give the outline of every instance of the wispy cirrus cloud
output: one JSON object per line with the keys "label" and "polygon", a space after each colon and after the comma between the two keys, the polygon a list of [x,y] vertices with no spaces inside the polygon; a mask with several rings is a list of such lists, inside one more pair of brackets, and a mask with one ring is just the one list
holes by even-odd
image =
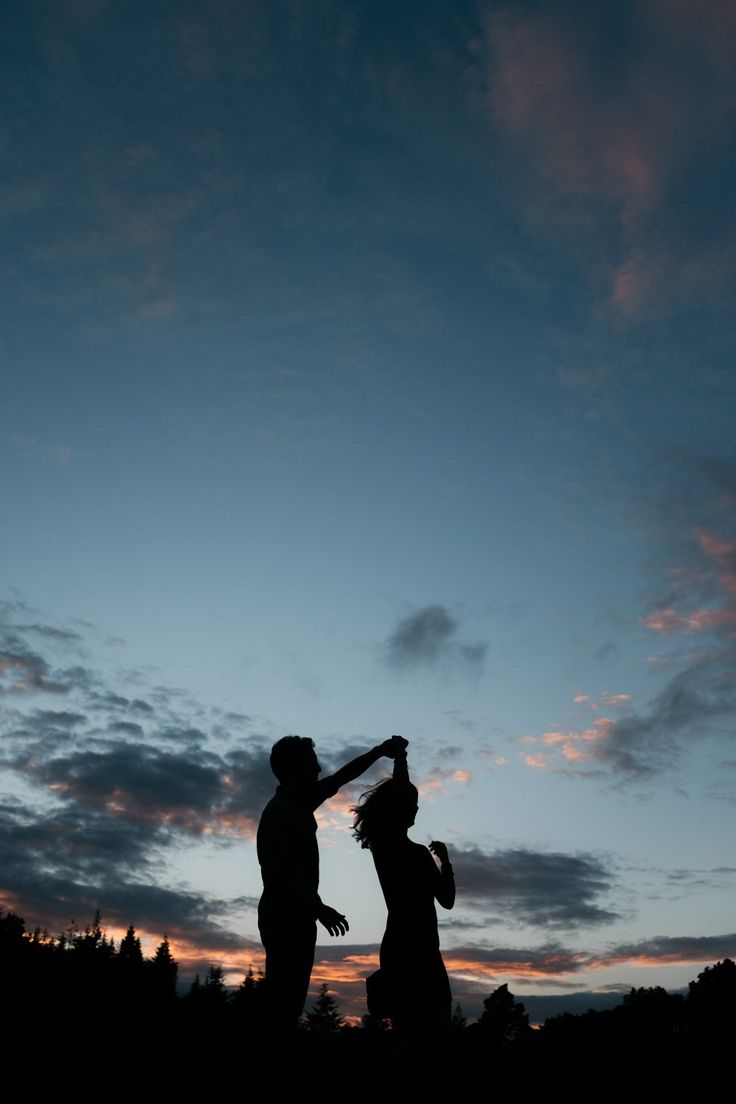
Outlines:
{"label": "wispy cirrus cloud", "polygon": [[[708,483],[699,478],[693,500],[680,502],[681,511],[666,534],[670,564],[664,585],[654,588],[641,623],[646,630],[683,647],[665,658],[657,657],[657,666],[668,675],[666,682],[641,708],[635,709],[631,695],[605,693],[599,698],[578,692],[574,700],[597,714],[584,725],[557,728],[537,736],[524,737],[523,759],[530,768],[598,778],[604,775],[646,779],[676,767],[685,749],[697,740],[732,741],[736,707],[736,551],[735,526],[736,480],[731,465],[696,465],[700,476],[705,469]],[[694,515],[699,522],[687,524]]]}
{"label": "wispy cirrus cloud", "polygon": [[[717,167],[727,147],[736,110],[736,80],[730,60],[736,40],[736,24],[731,7],[714,0],[701,4],[647,0],[638,4],[620,4],[609,21],[557,2],[534,10],[518,3],[491,10],[485,19],[487,101],[492,118],[510,140],[520,165],[525,165],[529,210],[551,212],[581,240],[601,242],[606,251],[594,265],[608,269],[608,300],[616,310],[626,315],[701,294],[718,295],[725,279],[733,276],[736,254],[728,234],[713,231],[712,209],[720,210],[720,227],[733,221],[727,189],[697,187],[707,164]],[[612,227],[618,239],[614,248],[620,259],[611,261]],[[689,184],[691,199],[685,207],[680,198]]]}
{"label": "wispy cirrus cloud", "polygon": [[[626,78],[610,85],[598,79],[596,52],[599,47],[590,27],[570,26],[554,4],[545,13],[528,15],[512,9],[490,14],[486,23],[487,41],[496,65],[489,72],[489,102],[498,120],[536,155],[541,177],[560,194],[609,200],[617,204],[624,219],[628,221],[651,204],[658,191],[667,134],[658,133],[654,142],[650,138],[656,130],[656,101],[649,103],[642,91],[627,85]],[[644,101],[647,109],[637,114],[631,110],[634,103]]]}
{"label": "wispy cirrus cloud", "polygon": [[15,432],[9,436],[11,441],[22,449],[26,455],[40,458],[53,460],[62,465],[67,466],[72,458],[79,455],[71,447],[60,444],[53,444],[19,434]]}

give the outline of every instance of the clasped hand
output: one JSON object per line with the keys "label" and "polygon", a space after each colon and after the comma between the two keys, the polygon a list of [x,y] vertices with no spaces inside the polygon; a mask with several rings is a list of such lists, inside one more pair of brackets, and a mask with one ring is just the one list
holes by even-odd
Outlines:
{"label": "clasped hand", "polygon": [[405,752],[409,741],[399,735],[393,735],[391,738],[383,742],[380,746],[380,752],[390,758],[394,759],[397,755]]}

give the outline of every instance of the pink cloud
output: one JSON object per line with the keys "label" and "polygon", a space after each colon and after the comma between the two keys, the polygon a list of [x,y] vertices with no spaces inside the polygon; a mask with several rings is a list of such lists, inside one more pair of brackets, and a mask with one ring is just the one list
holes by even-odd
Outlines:
{"label": "pink cloud", "polygon": [[687,51],[697,53],[715,69],[721,78],[718,96],[711,110],[717,113],[736,102],[736,76],[733,65],[733,50],[736,39],[736,7],[732,0],[648,0],[646,5],[649,17],[659,34],[667,37],[674,43]]}
{"label": "pink cloud", "polygon": [[732,62],[736,38],[735,5],[721,1],[643,0],[637,7],[632,32],[636,39],[625,64],[612,68],[609,60],[602,80],[603,46],[583,28],[566,26],[555,6],[528,14],[517,9],[491,13],[485,24],[487,50],[487,101],[490,113],[526,160],[534,186],[528,197],[532,218],[541,210],[579,228],[594,229],[599,221],[609,227],[612,217],[620,226],[619,262],[602,261],[610,274],[609,303],[621,315],[636,315],[646,308],[704,292],[717,296],[725,274],[731,272],[736,258],[727,235],[708,247],[676,244],[671,233],[663,235],[653,217],[684,166],[693,165],[704,149],[727,141],[736,108],[736,68]]}
{"label": "pink cloud", "polygon": [[628,705],[632,699],[632,695],[624,693],[617,693],[613,694],[609,693],[603,693],[603,701],[606,706],[611,707],[616,707]]}
{"label": "pink cloud", "polygon": [[526,765],[534,769],[542,770],[547,769],[549,756],[544,753],[539,753],[535,755],[524,754],[522,757]]}
{"label": "pink cloud", "polygon": [[599,198],[617,203],[626,222],[650,206],[657,196],[666,159],[660,113],[665,107],[643,81],[640,85],[626,76],[617,83],[596,81],[596,61],[578,38],[556,26],[550,17],[513,18],[505,14],[493,14],[486,23],[487,40],[493,60],[489,68],[489,101],[493,114],[510,134],[526,146],[547,185],[572,196]]}
{"label": "pink cloud", "polygon": [[646,627],[658,632],[667,633],[682,628],[698,631],[721,627],[736,626],[736,608],[732,607],[695,610],[682,615],[671,609],[659,611],[643,620]]}
{"label": "pink cloud", "polygon": [[633,249],[622,263],[613,270],[611,281],[611,299],[613,304],[623,312],[634,314],[655,295],[657,289],[662,283],[667,267],[659,253],[639,247]]}
{"label": "pink cloud", "polygon": [[625,259],[611,272],[611,302],[623,314],[636,315],[646,307],[666,301],[680,301],[707,293],[718,296],[733,269],[736,253],[730,240],[726,239],[712,245],[694,250],[690,247],[685,251],[668,242],[664,245],[633,241],[627,247]]}
{"label": "pink cloud", "polygon": [[503,975],[543,978],[553,975],[563,975],[577,970],[586,964],[586,953],[563,952],[553,951],[525,955],[523,949],[516,952],[512,949],[507,950],[506,955],[496,953],[490,960],[486,960],[477,952],[473,955],[473,948],[461,948],[454,950],[448,950],[443,953],[443,958],[448,971],[455,974],[475,976],[481,979]]}
{"label": "pink cloud", "polygon": [[522,742],[535,744],[545,749],[532,754],[523,754],[522,758],[526,765],[533,769],[540,770],[560,771],[571,765],[576,765],[590,762],[596,758],[598,750],[603,747],[613,731],[615,723],[611,718],[601,716],[594,719],[591,726],[585,729],[553,730],[544,733],[539,737],[524,737]]}
{"label": "pink cloud", "polygon": [[710,556],[722,563],[724,561],[730,563],[736,555],[736,544],[719,537],[718,535],[705,530],[698,530],[696,534],[697,539],[703,551]]}
{"label": "pink cloud", "polygon": [[659,610],[643,619],[643,624],[648,628],[653,631],[661,633],[667,633],[675,631],[685,623],[685,619],[672,608],[667,608]]}
{"label": "pink cloud", "polygon": [[469,784],[472,779],[472,775],[469,771],[461,769],[444,770],[435,769],[428,778],[418,783],[417,787],[420,797],[430,797],[445,790],[448,783],[454,783],[464,785]]}
{"label": "pink cloud", "polygon": [[695,532],[695,538],[702,552],[721,569],[717,574],[712,568],[699,574],[702,581],[710,580],[719,585],[725,593],[724,604],[680,612],[672,607],[660,609],[643,619],[643,624],[653,631],[660,633],[671,633],[681,629],[697,632],[716,629],[729,630],[736,627],[736,604],[733,599],[736,594],[736,544],[710,531],[702,529]]}

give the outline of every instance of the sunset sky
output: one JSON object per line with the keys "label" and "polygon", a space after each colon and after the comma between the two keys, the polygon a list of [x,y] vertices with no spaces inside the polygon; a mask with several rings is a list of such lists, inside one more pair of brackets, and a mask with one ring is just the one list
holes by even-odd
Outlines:
{"label": "sunset sky", "polygon": [[[55,932],[100,913],[115,936],[132,922],[152,947],[167,932],[185,975],[221,962],[233,983],[262,961],[255,912],[260,887],[253,828],[274,787],[267,752],[287,732],[312,737],[326,770],[396,732],[406,736],[422,803],[412,838],[447,842],[459,882],[456,909],[439,917],[453,993],[472,1019],[491,990],[504,981],[538,1016],[646,985],[682,986],[707,964],[736,953],[736,862],[732,856],[736,773],[736,380],[733,363],[736,274],[736,5],[730,0],[621,0],[617,3],[300,0],[7,0],[2,9],[0,218],[3,232],[0,603],[0,903]],[[349,808],[364,787],[360,782],[321,809],[322,898],[349,916],[347,939],[320,938],[312,988],[328,980],[347,1012],[365,1012],[362,978],[373,969],[386,915],[370,856],[351,839]]]}

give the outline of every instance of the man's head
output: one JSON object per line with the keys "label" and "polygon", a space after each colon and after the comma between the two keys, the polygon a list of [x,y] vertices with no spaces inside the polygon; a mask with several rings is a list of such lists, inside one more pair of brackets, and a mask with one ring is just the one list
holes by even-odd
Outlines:
{"label": "man's head", "polygon": [[280,782],[297,781],[303,783],[316,782],[321,770],[314,748],[314,743],[310,738],[295,736],[288,736],[281,739],[273,746],[270,757],[270,764],[273,772]]}

